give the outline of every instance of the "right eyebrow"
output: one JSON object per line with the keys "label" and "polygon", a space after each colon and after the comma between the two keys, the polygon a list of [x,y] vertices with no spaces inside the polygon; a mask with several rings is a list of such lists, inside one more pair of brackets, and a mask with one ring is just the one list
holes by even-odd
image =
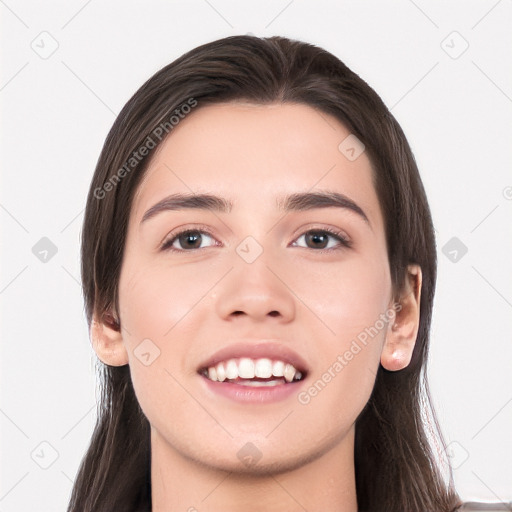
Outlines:
{"label": "right eyebrow", "polygon": [[229,213],[232,209],[233,203],[221,197],[209,194],[185,194],[180,193],[170,195],[158,202],[146,211],[142,218],[141,223],[153,217],[157,214],[164,211],[173,210],[194,209],[211,210],[223,213]]}

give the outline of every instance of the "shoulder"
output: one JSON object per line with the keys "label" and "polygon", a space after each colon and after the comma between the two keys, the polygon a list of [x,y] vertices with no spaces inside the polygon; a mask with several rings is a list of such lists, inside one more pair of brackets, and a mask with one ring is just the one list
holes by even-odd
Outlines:
{"label": "shoulder", "polygon": [[512,502],[497,502],[489,503],[481,502],[469,501],[463,503],[461,507],[457,508],[455,512],[512,512]]}

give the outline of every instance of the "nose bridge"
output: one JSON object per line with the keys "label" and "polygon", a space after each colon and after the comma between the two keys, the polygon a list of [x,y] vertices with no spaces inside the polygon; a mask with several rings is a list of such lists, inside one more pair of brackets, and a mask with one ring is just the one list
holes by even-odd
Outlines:
{"label": "nose bridge", "polygon": [[256,320],[261,320],[267,317],[279,317],[283,321],[289,321],[293,319],[295,314],[295,304],[294,297],[286,283],[286,278],[280,277],[279,266],[271,248],[263,247],[255,238],[248,236],[237,246],[233,255],[233,270],[227,274],[216,294],[216,310],[223,319],[244,314]]}

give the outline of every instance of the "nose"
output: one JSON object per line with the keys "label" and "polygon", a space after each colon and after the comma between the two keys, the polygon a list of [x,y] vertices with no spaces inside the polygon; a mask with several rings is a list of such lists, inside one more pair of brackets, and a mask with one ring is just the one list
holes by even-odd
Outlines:
{"label": "nose", "polygon": [[230,321],[243,321],[242,317],[247,321],[262,322],[270,319],[281,324],[290,322],[295,318],[296,308],[295,296],[292,291],[291,283],[287,283],[288,277],[277,269],[277,265],[273,265],[262,256],[254,262],[248,263],[241,260],[235,262],[234,267],[219,284],[216,289],[216,301],[215,308],[220,318]]}

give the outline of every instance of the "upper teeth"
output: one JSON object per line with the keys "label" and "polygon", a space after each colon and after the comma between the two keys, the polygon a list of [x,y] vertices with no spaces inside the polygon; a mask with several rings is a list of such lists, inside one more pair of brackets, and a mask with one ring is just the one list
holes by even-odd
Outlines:
{"label": "upper teeth", "polygon": [[220,363],[207,369],[207,375],[210,380],[222,382],[227,379],[236,379],[239,377],[243,379],[251,379],[255,377],[261,378],[280,377],[284,377],[287,383],[293,380],[299,380],[302,376],[301,372],[297,371],[295,367],[291,364],[278,360],[273,361],[267,358],[262,358],[254,360],[250,358],[242,358],[238,359],[230,359]]}

